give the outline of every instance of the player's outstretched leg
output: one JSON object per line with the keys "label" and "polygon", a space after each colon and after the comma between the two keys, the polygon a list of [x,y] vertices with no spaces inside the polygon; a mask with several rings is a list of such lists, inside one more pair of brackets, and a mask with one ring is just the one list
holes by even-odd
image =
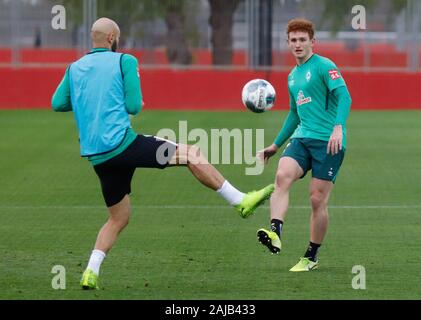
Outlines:
{"label": "player's outstretched leg", "polygon": [[213,165],[211,165],[203,155],[198,147],[189,145],[183,145],[179,144],[175,154],[169,162],[169,165],[173,166],[186,165],[195,177],[204,185],[216,191],[235,208],[241,217],[246,218],[253,214],[258,206],[260,206],[265,200],[269,199],[274,189],[274,184],[271,184],[259,190],[250,192],[245,194],[237,189],[229,183]]}

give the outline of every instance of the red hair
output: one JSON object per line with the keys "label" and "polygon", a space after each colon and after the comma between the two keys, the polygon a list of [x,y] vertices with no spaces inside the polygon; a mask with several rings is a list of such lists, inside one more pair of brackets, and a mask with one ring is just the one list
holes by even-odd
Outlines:
{"label": "red hair", "polygon": [[310,39],[313,39],[314,35],[314,24],[310,21],[306,19],[293,19],[288,22],[287,29],[287,34],[289,38],[289,32],[294,32],[299,31],[308,33]]}

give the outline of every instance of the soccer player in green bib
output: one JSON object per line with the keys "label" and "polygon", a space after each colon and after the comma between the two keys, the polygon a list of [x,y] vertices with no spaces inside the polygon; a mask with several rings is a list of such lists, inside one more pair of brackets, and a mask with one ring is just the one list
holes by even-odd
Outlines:
{"label": "soccer player in green bib", "polygon": [[277,169],[275,181],[275,189],[270,200],[271,224],[270,231],[262,228],[257,231],[258,240],[273,253],[279,253],[281,249],[281,234],[289,203],[289,191],[294,182],[305,176],[307,172],[311,170],[312,176],[310,187],[311,217],[310,222],[310,241],[304,256],[289,270],[294,272],[305,271],[310,271],[318,268],[319,264],[317,255],[326,233],[328,225],[328,211],[327,206],[329,197],[343,160],[346,147],[346,122],[351,108],[351,98],[342,75],[335,64],[329,59],[313,53],[313,48],[315,40],[313,22],[303,19],[293,19],[287,24],[287,40],[288,46],[296,60],[297,65],[293,68],[288,77],[288,86],[290,102],[290,110],[278,135],[272,145],[259,152],[257,156],[267,162],[289,138],[291,138],[282,153]]}

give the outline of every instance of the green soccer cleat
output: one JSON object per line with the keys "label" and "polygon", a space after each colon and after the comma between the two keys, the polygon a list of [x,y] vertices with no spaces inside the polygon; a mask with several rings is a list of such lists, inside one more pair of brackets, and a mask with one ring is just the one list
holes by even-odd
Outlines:
{"label": "green soccer cleat", "polygon": [[97,275],[90,269],[86,269],[83,274],[82,277],[80,284],[84,290],[100,289],[99,288],[97,283],[98,281],[98,275]]}
{"label": "green soccer cleat", "polygon": [[262,228],[257,231],[257,236],[258,240],[261,244],[266,246],[272,254],[278,254],[281,250],[281,242],[279,237],[275,232],[266,230]]}
{"label": "green soccer cleat", "polygon": [[253,214],[256,208],[262,204],[263,204],[265,200],[269,198],[274,190],[274,184],[270,184],[262,189],[255,191],[248,192],[244,197],[241,203],[235,206],[235,208],[239,213],[242,218],[246,218]]}
{"label": "green soccer cleat", "polygon": [[302,257],[298,263],[289,270],[289,271],[294,272],[301,272],[310,271],[314,270],[318,268],[318,260],[314,262],[312,261],[308,258]]}

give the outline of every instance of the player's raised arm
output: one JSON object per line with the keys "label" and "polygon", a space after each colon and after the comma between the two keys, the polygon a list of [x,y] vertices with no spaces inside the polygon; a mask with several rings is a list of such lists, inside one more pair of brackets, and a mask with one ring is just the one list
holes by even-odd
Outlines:
{"label": "player's raised arm", "polygon": [[141,89],[140,83],[140,79],[137,59],[133,56],[128,54],[123,54],[121,61],[121,65],[123,74],[124,88],[125,99],[126,107],[127,112],[132,115],[135,115],[139,113],[143,105]]}
{"label": "player's raised arm", "polygon": [[61,112],[72,111],[72,108],[70,96],[70,85],[68,72],[70,67],[68,67],[63,78],[52,97],[52,101],[51,102],[53,110],[56,111]]}

